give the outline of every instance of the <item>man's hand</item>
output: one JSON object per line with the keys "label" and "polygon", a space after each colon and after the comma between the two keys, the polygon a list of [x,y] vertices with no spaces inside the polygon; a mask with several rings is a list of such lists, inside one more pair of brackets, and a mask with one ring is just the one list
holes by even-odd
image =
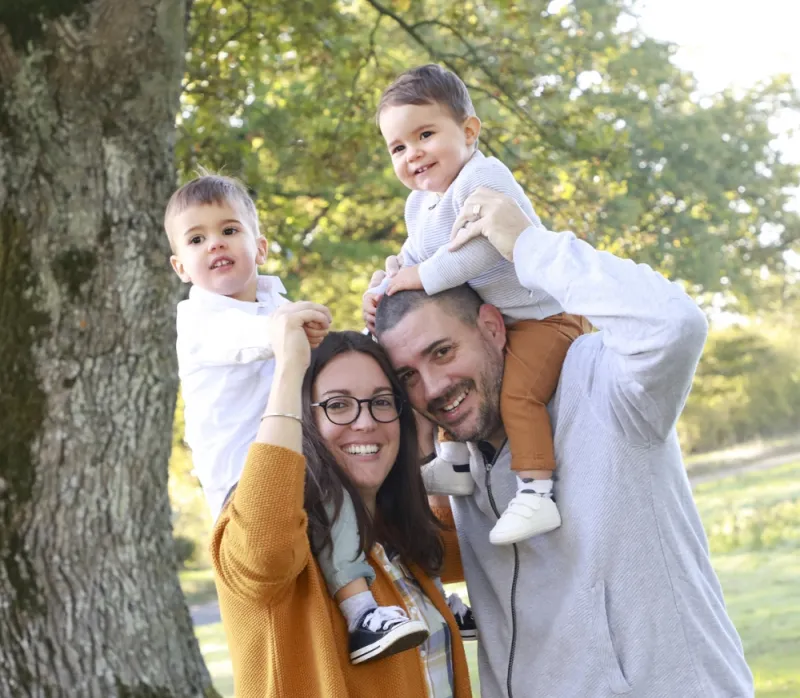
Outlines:
{"label": "man's hand", "polygon": [[387,295],[392,295],[397,292],[405,290],[422,290],[423,286],[420,277],[418,265],[402,268],[393,275],[389,276],[389,280],[387,290]]}
{"label": "man's hand", "polygon": [[[401,269],[402,263],[401,257],[392,255],[385,259],[385,270],[376,270],[372,276],[368,288],[371,289],[378,287],[386,277],[392,277]],[[374,334],[376,310],[380,299],[380,294],[366,292],[362,299],[362,315],[366,326],[370,332]]]}
{"label": "man's hand", "polygon": [[534,224],[522,210],[513,198],[482,186],[471,194],[464,203],[461,214],[456,221],[451,232],[451,242],[447,249],[454,251],[469,241],[481,235],[485,236],[504,258],[513,262],[513,251],[516,240],[523,231]]}

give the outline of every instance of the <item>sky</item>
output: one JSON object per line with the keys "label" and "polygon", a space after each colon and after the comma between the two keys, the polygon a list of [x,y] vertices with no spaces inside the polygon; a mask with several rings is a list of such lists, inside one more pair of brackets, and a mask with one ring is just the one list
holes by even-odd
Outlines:
{"label": "sky", "polygon": [[[796,87],[800,90],[800,0],[639,0],[636,9],[641,29],[651,37],[675,43],[679,47],[674,58],[676,64],[694,74],[703,93],[712,93],[728,87],[746,88],[777,73],[790,73]],[[786,159],[800,163],[800,112],[792,112],[774,120],[771,126],[777,135],[777,144]],[[791,268],[800,269],[800,254],[788,250],[784,257]],[[789,205],[800,210],[800,181],[793,200]],[[798,135],[791,137],[787,133],[790,128],[798,128]]]}
{"label": "sky", "polygon": [[[800,0],[638,0],[637,9],[642,30],[654,38],[673,42],[680,46],[674,60],[677,65],[694,73],[703,92],[712,93],[729,86],[746,87],[777,73],[788,73],[793,76],[795,85],[800,89]],[[787,157],[800,163],[800,135],[790,142],[785,138],[780,140],[781,148]],[[800,127],[800,114],[790,114],[774,125],[776,130],[782,130],[795,123]]]}

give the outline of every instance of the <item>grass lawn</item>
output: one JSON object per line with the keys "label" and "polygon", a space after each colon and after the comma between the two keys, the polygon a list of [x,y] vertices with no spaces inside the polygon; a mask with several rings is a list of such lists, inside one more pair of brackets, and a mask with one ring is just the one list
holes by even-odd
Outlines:
{"label": "grass lawn", "polygon": [[188,605],[193,605],[206,603],[216,600],[216,590],[213,578],[213,571],[209,568],[203,568],[194,570],[184,570],[179,573],[181,586]]}
{"label": "grass lawn", "polygon": [[[800,698],[800,461],[781,467],[731,477],[697,486],[695,497],[709,536],[713,562],[721,581],[730,613],[743,640],[746,655],[756,680],[756,695],[760,698]],[[217,690],[224,696],[233,696],[231,669],[221,624],[198,627],[196,633]],[[182,573],[182,582],[195,599],[206,599],[208,588],[203,579],[210,581],[209,572]],[[466,647],[475,696],[479,696],[477,676],[476,642],[469,642]]]}
{"label": "grass lawn", "polygon": [[708,533],[714,565],[721,581],[729,611],[742,638],[747,659],[755,678],[758,698],[797,698],[800,694],[800,461],[780,467],[736,476],[697,486],[695,497]]}

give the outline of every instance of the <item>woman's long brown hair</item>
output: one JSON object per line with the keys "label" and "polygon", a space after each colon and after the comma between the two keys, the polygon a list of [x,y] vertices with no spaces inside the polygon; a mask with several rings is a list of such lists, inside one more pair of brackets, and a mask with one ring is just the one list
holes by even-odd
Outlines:
{"label": "woman's long brown hair", "polygon": [[[304,503],[308,518],[308,533],[316,552],[331,544],[331,526],[341,510],[344,490],[350,494],[356,514],[362,550],[367,553],[377,541],[399,554],[404,563],[415,563],[431,576],[437,574],[443,559],[443,546],[440,535],[442,526],[431,510],[420,474],[416,424],[403,387],[397,378],[383,349],[368,336],[352,331],[330,333],[319,347],[313,351],[303,386],[303,451],[307,466]],[[318,429],[311,405],[314,384],[321,370],[335,357],[350,353],[361,354],[376,361],[386,376],[394,392],[404,403],[399,419],[400,443],[397,459],[377,493],[375,519],[370,516],[357,489],[332,455]],[[325,502],[335,506],[332,520],[326,513]]]}

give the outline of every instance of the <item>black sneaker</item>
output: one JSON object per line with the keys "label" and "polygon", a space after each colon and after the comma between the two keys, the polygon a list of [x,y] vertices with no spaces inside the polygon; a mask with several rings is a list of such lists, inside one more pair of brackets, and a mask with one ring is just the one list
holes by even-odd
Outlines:
{"label": "black sneaker", "polygon": [[448,605],[455,617],[462,641],[477,640],[478,632],[471,609],[463,603],[458,595],[454,593],[447,598]]}
{"label": "black sneaker", "polygon": [[356,664],[388,656],[418,646],[430,636],[424,623],[410,619],[399,606],[373,608],[365,612],[354,631],[350,632],[349,647],[351,663]]}

